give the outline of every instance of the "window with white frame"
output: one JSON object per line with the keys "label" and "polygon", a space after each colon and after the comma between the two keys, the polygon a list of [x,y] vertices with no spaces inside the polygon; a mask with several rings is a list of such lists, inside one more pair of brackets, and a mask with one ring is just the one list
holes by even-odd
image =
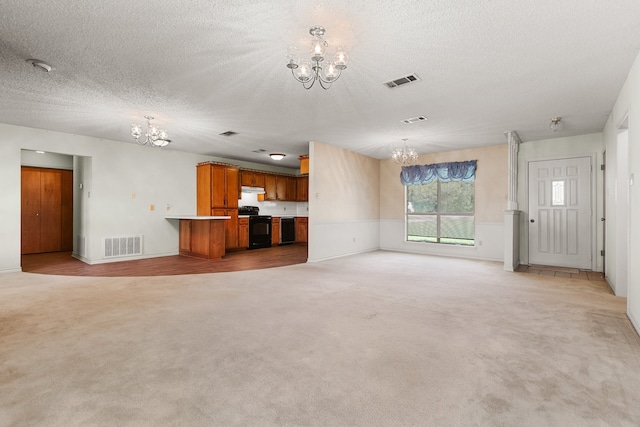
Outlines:
{"label": "window with white frame", "polygon": [[404,167],[400,178],[406,187],[406,241],[467,245],[474,245],[475,239],[474,233],[475,191],[475,161],[416,166]]}

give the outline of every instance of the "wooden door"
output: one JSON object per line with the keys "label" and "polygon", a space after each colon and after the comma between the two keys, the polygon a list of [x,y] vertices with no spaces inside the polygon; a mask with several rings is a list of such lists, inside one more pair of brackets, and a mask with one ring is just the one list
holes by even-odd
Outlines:
{"label": "wooden door", "polygon": [[22,167],[21,172],[21,254],[40,253],[40,238],[41,240],[40,225],[40,203],[41,199],[40,184],[40,170],[33,168]]}
{"label": "wooden door", "polygon": [[64,170],[28,167],[21,167],[21,254],[65,251],[73,250],[73,173],[69,170]]}
{"label": "wooden door", "polygon": [[528,174],[529,180],[529,264],[536,264],[591,269],[592,231],[595,227],[592,222],[591,207],[591,157],[577,158],[530,162]]}

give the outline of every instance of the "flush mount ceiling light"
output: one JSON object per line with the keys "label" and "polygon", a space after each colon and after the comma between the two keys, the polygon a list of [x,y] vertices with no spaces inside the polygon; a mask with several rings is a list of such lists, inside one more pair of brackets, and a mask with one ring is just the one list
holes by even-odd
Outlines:
{"label": "flush mount ceiling light", "polygon": [[558,116],[551,118],[550,121],[549,128],[554,132],[556,132],[562,129],[562,117]]}
{"label": "flush mount ceiling light", "polygon": [[398,164],[405,166],[409,165],[416,161],[418,157],[418,154],[414,147],[407,147],[406,138],[402,140],[404,141],[403,147],[394,149],[392,152],[392,159]]}
{"label": "flush mount ceiling light", "polygon": [[279,153],[272,153],[268,155],[273,159],[273,160],[278,161],[282,160],[285,156],[285,154]]}
{"label": "flush mount ceiling light", "polygon": [[168,137],[168,133],[163,129],[159,129],[150,122],[155,118],[151,116],[144,116],[147,120],[147,129],[145,133],[145,139],[141,141],[142,129],[138,124],[133,123],[131,129],[131,134],[141,146],[148,144],[153,147],[166,147],[171,141]]}
{"label": "flush mount ceiling light", "polygon": [[298,82],[302,83],[305,89],[310,89],[317,80],[321,87],[326,90],[341,76],[341,72],[347,68],[347,55],[343,46],[338,46],[333,59],[326,61],[323,69],[323,63],[328,43],[324,38],[325,30],[322,26],[315,26],[310,28],[309,32],[313,38],[311,44],[311,56],[310,60],[299,58],[296,46],[291,48],[287,56],[288,62],[286,66],[291,70],[293,76]]}
{"label": "flush mount ceiling light", "polygon": [[41,60],[35,59],[29,59],[25,61],[33,65],[33,67],[45,72],[50,72],[53,68],[48,64]]}

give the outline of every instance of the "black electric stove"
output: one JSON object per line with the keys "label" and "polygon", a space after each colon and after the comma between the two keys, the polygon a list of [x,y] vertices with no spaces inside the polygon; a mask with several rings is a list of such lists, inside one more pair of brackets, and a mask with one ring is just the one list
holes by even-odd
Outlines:
{"label": "black electric stove", "polygon": [[272,234],[271,223],[272,217],[269,215],[259,215],[259,207],[255,206],[241,206],[238,210],[239,215],[249,215],[249,244],[248,249],[254,249],[271,247],[271,238]]}

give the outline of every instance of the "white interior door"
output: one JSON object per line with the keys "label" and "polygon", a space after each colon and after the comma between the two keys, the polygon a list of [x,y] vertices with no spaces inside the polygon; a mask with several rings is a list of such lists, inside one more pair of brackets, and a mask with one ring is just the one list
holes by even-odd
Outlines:
{"label": "white interior door", "polygon": [[529,182],[529,263],[533,264],[591,269],[592,235],[591,194],[591,157],[586,157],[530,162],[528,174]]}

